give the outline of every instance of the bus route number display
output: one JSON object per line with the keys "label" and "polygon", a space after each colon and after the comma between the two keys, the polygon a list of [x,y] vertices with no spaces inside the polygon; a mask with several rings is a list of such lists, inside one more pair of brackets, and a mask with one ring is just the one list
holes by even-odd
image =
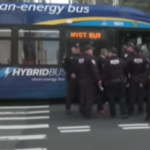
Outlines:
{"label": "bus route number display", "polygon": [[101,39],[102,37],[101,33],[99,32],[70,32],[70,38],[75,39],[93,39],[91,40],[97,39]]}

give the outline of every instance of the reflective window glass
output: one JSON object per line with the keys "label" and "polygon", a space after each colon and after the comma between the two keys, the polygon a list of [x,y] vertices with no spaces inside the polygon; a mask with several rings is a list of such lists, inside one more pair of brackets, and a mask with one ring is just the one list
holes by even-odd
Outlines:
{"label": "reflective window glass", "polygon": [[57,30],[24,30],[20,29],[19,32],[19,37],[22,37],[29,38],[27,37],[32,38],[59,38],[60,34],[61,33]]}
{"label": "reflective window glass", "polygon": [[0,29],[0,37],[10,37],[11,35],[11,29]]}
{"label": "reflective window glass", "polygon": [[11,60],[10,61],[11,55],[11,41],[9,40],[0,40],[0,64],[9,64]]}
{"label": "reflective window glass", "polygon": [[59,46],[59,41],[53,41],[35,40],[20,40],[18,44],[18,51],[19,59],[18,57],[19,64],[40,64],[38,65],[43,64],[43,65],[46,64],[53,65],[58,64]]}

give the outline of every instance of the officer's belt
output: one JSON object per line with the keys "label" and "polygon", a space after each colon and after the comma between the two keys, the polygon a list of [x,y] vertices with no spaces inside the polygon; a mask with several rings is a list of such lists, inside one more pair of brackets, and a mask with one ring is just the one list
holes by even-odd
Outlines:
{"label": "officer's belt", "polygon": [[136,77],[134,78],[142,77],[144,75],[142,74],[129,74],[129,78],[133,78]]}
{"label": "officer's belt", "polygon": [[134,74],[130,75],[130,78],[128,79],[133,80],[141,80],[141,79],[143,76],[143,74],[135,74],[133,75]]}
{"label": "officer's belt", "polygon": [[114,79],[110,79],[110,82],[120,82],[122,80],[120,78],[116,78]]}

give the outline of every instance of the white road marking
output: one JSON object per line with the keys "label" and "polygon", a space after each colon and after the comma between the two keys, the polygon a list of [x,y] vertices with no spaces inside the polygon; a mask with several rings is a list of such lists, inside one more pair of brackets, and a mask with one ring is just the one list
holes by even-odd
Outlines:
{"label": "white road marking", "polygon": [[2,121],[9,120],[7,121],[12,120],[37,120],[50,119],[50,116],[32,116],[26,117],[27,116],[23,117],[0,117],[0,121]]}
{"label": "white road marking", "polygon": [[5,121],[18,120],[37,120],[50,119],[50,116],[28,116],[30,117],[26,116],[24,117],[0,117],[0,121]]}
{"label": "white road marking", "polygon": [[47,138],[47,136],[45,135],[17,135],[15,136],[0,136],[0,141],[8,141],[21,140],[42,140]]}
{"label": "white road marking", "polygon": [[0,125],[0,130],[6,130],[19,129],[36,129],[45,128],[49,128],[49,125],[47,124],[38,124],[34,125]]}
{"label": "white road marking", "polygon": [[90,132],[91,130],[90,131],[90,126],[66,126],[64,127],[57,127],[57,128],[60,132],[61,133],[71,133],[84,132]]}
{"label": "white road marking", "polygon": [[68,126],[64,127],[57,127],[58,130],[62,130],[71,129],[81,129],[90,128],[90,126]]}
{"label": "white road marking", "polygon": [[140,126],[149,126],[149,124],[144,124],[140,123],[142,124],[120,124],[117,126],[122,127],[127,127]]}
{"label": "white road marking", "polygon": [[[28,148],[26,149],[12,149],[15,150],[47,150],[47,148]],[[9,150],[13,150],[11,149],[6,149]]]}
{"label": "white road marking", "polygon": [[10,107],[6,106],[7,107],[3,106],[0,106],[0,110],[7,109],[36,109],[45,108],[49,108],[49,105],[38,105],[36,106],[8,106]]}
{"label": "white road marking", "polygon": [[90,129],[76,129],[72,130],[62,130],[59,132],[64,133],[70,133],[83,132],[90,132]]}
{"label": "white road marking", "polygon": [[122,128],[124,130],[135,130],[146,129],[150,129],[150,125],[146,123],[144,124],[145,123],[141,123],[137,124],[119,124],[118,126]]}
{"label": "white road marking", "polygon": [[145,126],[141,127],[143,126],[139,127],[141,126],[137,127],[124,127],[121,129],[126,130],[131,130],[144,129],[150,129],[150,127],[149,126],[145,127],[147,126],[143,127]]}
{"label": "white road marking", "polygon": [[18,112],[14,111],[8,112],[0,112],[0,115],[22,115],[35,114],[46,114],[51,112],[49,110],[45,110],[43,111],[24,111]]}

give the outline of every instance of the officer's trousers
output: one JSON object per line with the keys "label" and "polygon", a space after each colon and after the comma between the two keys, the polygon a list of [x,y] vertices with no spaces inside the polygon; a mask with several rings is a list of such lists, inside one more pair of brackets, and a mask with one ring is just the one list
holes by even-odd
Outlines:
{"label": "officer's trousers", "polygon": [[126,106],[129,106],[129,87],[126,87],[125,90],[125,94],[126,102]]}
{"label": "officer's trousers", "polygon": [[126,110],[125,95],[125,86],[123,82],[115,82],[111,81],[113,82],[109,82],[107,86],[107,95],[109,102],[109,108],[111,117],[115,117],[116,115],[116,111],[115,107],[116,101],[116,95],[117,95],[119,100],[120,108],[121,115],[126,115]]}
{"label": "officer's trousers", "polygon": [[135,109],[135,103],[137,104],[138,108],[138,112],[141,113],[143,112],[144,98],[144,88],[142,87],[140,87],[140,81],[132,80],[131,82],[130,80],[129,95],[129,113],[132,115],[134,113]]}
{"label": "officer's trousers", "polygon": [[97,99],[97,106],[98,104],[97,108],[98,106],[97,110],[99,111],[104,110],[103,104],[107,101],[106,87],[102,86],[104,87],[104,90],[103,91],[99,89],[98,88]]}
{"label": "officer's trousers", "polygon": [[76,101],[80,102],[79,101],[79,94],[80,96],[79,89],[79,85],[77,79],[74,79],[70,78],[69,80],[68,78],[67,85],[67,91],[66,106],[66,110],[68,110],[68,112],[71,108],[71,104]]}
{"label": "officer's trousers", "polygon": [[149,119],[150,117],[150,84],[147,88],[147,95],[146,108],[146,115]]}
{"label": "officer's trousers", "polygon": [[93,80],[89,79],[81,79],[83,80],[79,80],[80,88],[80,104],[79,108],[82,115],[86,117],[89,117],[91,114],[93,102],[94,102],[95,98],[94,93],[95,95],[95,86]]}

